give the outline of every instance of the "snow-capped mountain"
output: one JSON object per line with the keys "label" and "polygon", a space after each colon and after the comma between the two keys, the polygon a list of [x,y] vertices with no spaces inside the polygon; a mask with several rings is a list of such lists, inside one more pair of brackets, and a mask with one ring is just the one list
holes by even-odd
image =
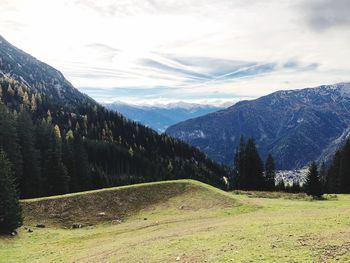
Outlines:
{"label": "snow-capped mountain", "polygon": [[224,108],[220,106],[216,106],[183,102],[170,103],[166,104],[144,105],[134,105],[119,101],[108,104],[103,104],[106,108],[119,112],[130,119],[134,121],[139,122],[147,126],[152,128],[161,133],[165,131],[168,127],[176,123],[193,118],[197,117],[223,109]]}
{"label": "snow-capped mountain", "polygon": [[259,151],[264,159],[269,152],[275,157],[278,169],[293,169],[302,167],[311,161],[329,158],[350,134],[350,83],[340,83],[333,85],[326,85],[315,88],[310,88],[298,90],[279,91],[255,100],[238,102],[233,106],[223,110],[177,124],[168,128],[166,133],[181,139],[203,150],[213,159],[226,164],[232,164],[234,151],[238,145],[241,135],[247,138],[251,136],[255,138]]}

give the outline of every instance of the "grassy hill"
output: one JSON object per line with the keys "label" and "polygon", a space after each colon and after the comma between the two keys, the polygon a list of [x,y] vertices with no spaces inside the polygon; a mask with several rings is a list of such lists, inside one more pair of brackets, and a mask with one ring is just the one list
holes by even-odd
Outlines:
{"label": "grassy hill", "polygon": [[80,223],[86,226],[106,222],[113,220],[123,220],[134,215],[143,209],[154,209],[158,207],[164,207],[176,210],[180,207],[184,211],[189,210],[193,211],[203,209],[236,206],[240,204],[225,192],[200,182],[192,180],[176,180],[174,181],[169,181],[139,184],[78,193],[34,199],[23,200],[22,205],[25,217],[25,223],[28,224],[42,223],[55,226],[63,226],[68,227],[75,223]]}
{"label": "grassy hill", "polygon": [[[22,201],[25,217],[25,226],[29,226],[35,231],[31,234],[21,228],[17,237],[0,237],[0,262],[350,262],[350,195],[341,195],[322,201],[312,201],[303,195],[263,193],[259,192],[241,192],[227,193],[207,185],[192,180],[180,180],[157,183],[151,183],[93,191],[56,197],[44,198]],[[83,223],[84,227],[80,229],[68,229],[72,222]],[[47,228],[34,228],[34,224],[44,222]],[[117,218],[122,222],[116,225],[110,223]],[[105,216],[98,216],[103,211]]]}

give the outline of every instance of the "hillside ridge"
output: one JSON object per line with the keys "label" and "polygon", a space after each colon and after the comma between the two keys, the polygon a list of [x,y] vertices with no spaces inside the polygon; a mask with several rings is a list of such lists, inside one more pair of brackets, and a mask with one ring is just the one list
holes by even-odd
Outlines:
{"label": "hillside ridge", "polygon": [[35,224],[39,222],[49,225],[69,226],[74,223],[78,222],[84,225],[91,225],[118,220],[122,221],[144,209],[155,208],[163,204],[168,208],[172,207],[177,210],[192,211],[216,207],[229,207],[239,205],[239,202],[235,200],[231,194],[206,184],[193,180],[172,180],[166,181],[138,184],[83,192],[63,195],[39,198],[33,199],[21,200],[26,224]]}
{"label": "hillside ridge", "polygon": [[274,156],[278,169],[297,169],[303,167],[313,160],[327,160],[348,136],[347,130],[350,125],[350,83],[345,82],[332,85],[325,85],[314,88],[282,91],[278,91],[254,100],[242,101],[226,109],[197,118],[182,122],[168,128],[166,133],[199,148],[205,152],[214,160],[232,166],[234,152],[239,143],[240,137],[253,137],[257,144],[258,149],[264,160],[269,152]]}

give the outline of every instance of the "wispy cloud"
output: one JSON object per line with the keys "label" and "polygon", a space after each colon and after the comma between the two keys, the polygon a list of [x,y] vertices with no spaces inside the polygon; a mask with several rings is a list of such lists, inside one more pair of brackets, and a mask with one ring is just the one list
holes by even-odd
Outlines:
{"label": "wispy cloud", "polygon": [[98,100],[103,101],[120,99],[129,100],[183,100],[232,99],[256,97],[280,89],[299,88],[349,80],[350,72],[350,51],[349,47],[350,31],[350,20],[347,13],[350,7],[348,0],[283,0],[279,1],[237,0],[200,0],[196,1],[174,0],[119,0],[95,0],[2,0],[0,7],[0,26],[3,36],[22,49],[42,60],[60,69],[73,84]]}

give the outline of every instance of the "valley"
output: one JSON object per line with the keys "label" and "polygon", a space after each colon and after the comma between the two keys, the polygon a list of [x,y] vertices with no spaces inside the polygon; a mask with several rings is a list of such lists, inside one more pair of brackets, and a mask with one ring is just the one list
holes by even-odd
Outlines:
{"label": "valley", "polygon": [[223,109],[225,105],[217,105],[217,106],[201,104],[183,102],[154,105],[135,105],[116,101],[118,102],[104,104],[105,107],[109,109],[120,113],[131,120],[138,122],[157,131],[157,132],[162,133],[170,126],[183,121],[201,116]]}
{"label": "valley", "polygon": [[0,263],[312,263],[350,262],[350,37],[349,0],[239,1],[107,0],[44,1],[2,0],[0,24]]}

